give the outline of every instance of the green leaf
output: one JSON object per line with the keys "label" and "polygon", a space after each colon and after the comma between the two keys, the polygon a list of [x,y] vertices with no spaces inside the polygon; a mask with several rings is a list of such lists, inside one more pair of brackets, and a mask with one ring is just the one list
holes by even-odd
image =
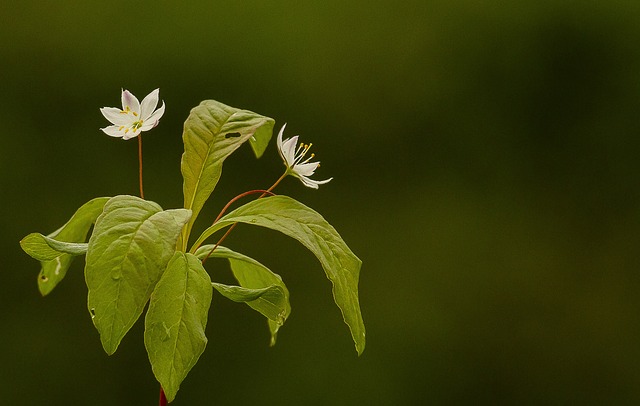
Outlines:
{"label": "green leaf", "polygon": [[234,301],[245,302],[255,310],[267,317],[271,335],[270,345],[275,345],[278,330],[284,323],[291,312],[289,300],[289,293],[280,276],[274,273],[256,260],[219,245],[212,253],[213,244],[200,247],[195,254],[198,258],[203,259],[210,255],[211,258],[227,258],[229,262],[234,276],[242,287],[235,290],[225,290],[224,285],[214,286],[221,294]]}
{"label": "green leaf", "polygon": [[237,222],[261,226],[279,231],[297,240],[310,250],[319,260],[327,276],[333,284],[333,292],[334,300],[341,310],[345,323],[348,325],[358,353],[361,354],[365,346],[365,329],[360,310],[358,294],[359,271],[362,263],[348,247],[337,232],[321,215],[310,208],[295,200],[286,196],[273,196],[255,200],[240,207],[220,219],[217,223],[205,230],[193,246],[196,247],[212,234],[221,229]]}
{"label": "green leaf", "polygon": [[[212,282],[214,288],[227,298],[233,301],[243,303],[254,301],[266,296],[276,297],[277,296],[284,297],[283,292],[280,287],[273,285],[265,288],[257,289],[252,289]],[[272,306],[272,308],[267,310],[265,316],[274,319],[280,315],[275,311],[275,306]]]}
{"label": "green leaf", "polygon": [[192,226],[202,207],[214,189],[221,175],[224,160],[240,146],[249,140],[256,157],[260,157],[264,151],[272,135],[274,120],[270,118],[245,110],[237,109],[212,100],[206,100],[192,110],[184,125],[183,139],[185,151],[182,156],[181,165],[181,171],[184,179],[183,188],[185,208],[192,210],[193,215],[182,235],[182,250],[186,249],[187,242]]}
{"label": "green leaf", "polygon": [[271,337],[270,346],[275,345],[277,337],[277,332],[284,322],[285,318],[285,307],[288,302],[286,299],[285,292],[280,286],[274,285],[258,289],[250,289],[237,286],[231,286],[218,283],[213,283],[214,288],[225,297],[236,302],[246,303],[266,317],[269,323],[269,327],[271,331]]}
{"label": "green leaf", "polygon": [[212,297],[212,287],[210,278],[198,258],[189,253],[175,252],[166,269],[151,296],[149,308],[145,318],[145,329],[144,340],[154,374],[164,390],[169,402],[174,399],[180,385],[205,349],[207,341],[205,334],[208,312]]}
{"label": "green leaf", "polygon": [[64,277],[75,256],[82,254],[82,245],[77,245],[78,250],[73,250],[70,246],[63,243],[81,243],[85,241],[88,231],[102,211],[105,204],[110,198],[103,197],[93,199],[83,205],[78,209],[67,223],[57,230],[45,237],[40,234],[33,233],[24,238],[20,243],[25,252],[41,262],[41,269],[38,279],[38,285],[40,292],[44,296],[50,293]]}
{"label": "green leaf", "polygon": [[32,233],[25,237],[20,243],[23,250],[33,258],[40,261],[51,261],[63,254],[68,254],[72,256],[84,255],[87,250],[87,243],[74,243],[62,242],[38,233]]}
{"label": "green leaf", "polygon": [[109,355],[115,352],[123,337],[139,317],[155,286],[173,254],[179,233],[190,217],[191,211],[183,209],[163,211],[158,204],[132,196],[116,196],[105,204],[103,213],[97,219],[93,234],[89,240],[85,270],[85,277],[88,288],[88,307],[104,348]]}

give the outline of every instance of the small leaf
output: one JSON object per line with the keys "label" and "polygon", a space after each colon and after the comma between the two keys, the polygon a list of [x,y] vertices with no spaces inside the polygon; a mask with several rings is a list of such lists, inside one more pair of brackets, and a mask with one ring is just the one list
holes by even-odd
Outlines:
{"label": "small leaf", "polygon": [[262,300],[263,304],[259,311],[266,317],[271,320],[277,321],[282,319],[281,303],[284,301],[284,291],[280,286],[274,285],[258,289],[250,289],[237,286],[231,286],[213,282],[213,287],[220,293],[227,298],[235,302],[246,303]]}
{"label": "small leaf", "polygon": [[93,234],[89,240],[85,270],[85,277],[88,288],[88,306],[95,326],[99,332],[104,349],[110,355],[115,352],[122,339],[141,314],[156,284],[172,256],[180,231],[191,215],[190,210],[180,209],[163,211],[161,207],[155,203],[132,196],[116,196],[107,202],[102,213],[97,219]]}
{"label": "small leaf", "polygon": [[234,108],[212,100],[206,100],[192,110],[184,125],[183,139],[185,151],[182,156],[181,165],[181,170],[184,180],[183,188],[184,198],[184,207],[193,211],[192,218],[183,232],[181,246],[185,249],[191,228],[202,207],[214,189],[221,175],[224,160],[240,146],[249,140],[256,157],[260,157],[264,151],[272,135],[274,120],[270,118],[245,110]]}
{"label": "small leaf", "polygon": [[[199,247],[195,254],[199,259],[204,259],[211,253],[210,258],[227,258],[230,264],[232,272],[241,287],[246,289],[245,293],[248,300],[240,300],[240,295],[235,298],[228,296],[222,290],[215,288],[221,293],[232,300],[245,302],[255,310],[267,317],[271,335],[270,345],[275,345],[278,331],[291,313],[291,307],[289,301],[289,293],[280,276],[274,273],[256,260],[219,245],[212,253],[213,244]],[[254,299],[250,299],[251,293],[264,292],[257,295]],[[267,291],[271,292],[264,295]]]}
{"label": "small leaf", "polygon": [[82,254],[86,249],[79,245],[74,249],[63,243],[81,243],[85,241],[88,231],[102,211],[105,204],[110,198],[102,197],[93,199],[81,206],[74,214],[68,222],[59,229],[45,237],[37,233],[30,234],[21,241],[22,248],[28,254],[41,262],[41,269],[38,279],[38,286],[43,297],[50,293],[65,276],[68,269],[73,260],[74,256]]}
{"label": "small leaf", "polygon": [[149,308],[145,318],[145,328],[144,341],[154,374],[161,385],[170,403],[174,399],[180,385],[205,349],[207,341],[205,334],[208,312],[212,297],[212,287],[210,278],[198,258],[189,253],[175,252],[166,269],[151,296]]}
{"label": "small leaf", "polygon": [[87,243],[72,243],[62,242],[43,235],[39,233],[32,233],[25,237],[20,243],[23,250],[33,258],[40,261],[51,261],[63,254],[68,254],[73,256],[84,255],[87,249]]}
{"label": "small leaf", "polygon": [[319,260],[327,276],[333,284],[333,292],[334,300],[341,310],[345,322],[349,327],[359,355],[365,348],[365,329],[360,310],[358,294],[359,273],[361,265],[361,261],[348,247],[337,232],[321,215],[310,208],[295,200],[286,196],[273,196],[254,200],[238,208],[225,216],[212,226],[205,230],[193,246],[196,247],[212,234],[221,229],[237,222],[245,223],[264,227],[279,231],[297,240],[310,250]]}

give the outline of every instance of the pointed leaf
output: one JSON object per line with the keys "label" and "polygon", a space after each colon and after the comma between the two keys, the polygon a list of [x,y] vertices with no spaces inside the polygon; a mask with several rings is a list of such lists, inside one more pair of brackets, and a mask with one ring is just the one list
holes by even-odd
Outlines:
{"label": "pointed leaf", "polygon": [[209,236],[215,232],[234,223],[238,222],[261,226],[279,231],[297,240],[310,250],[319,260],[327,276],[332,281],[334,300],[341,310],[344,320],[350,329],[358,354],[363,352],[365,344],[365,329],[360,310],[358,294],[358,285],[361,262],[348,247],[337,232],[321,215],[310,208],[295,200],[286,196],[273,196],[255,200],[240,207],[220,219],[217,223],[205,230],[193,246],[196,247]]}
{"label": "pointed leaf", "polygon": [[25,237],[20,243],[23,250],[33,258],[40,261],[51,261],[63,254],[68,254],[72,256],[84,255],[87,250],[87,243],[71,243],[59,241],[43,235],[39,233],[32,233]]}
{"label": "pointed leaf", "polygon": [[[67,223],[57,230],[42,239],[31,234],[21,241],[22,248],[31,256],[41,262],[41,270],[38,279],[39,292],[44,296],[50,293],[64,277],[75,255],[82,255],[78,251],[74,254],[62,249],[57,249],[49,244],[53,238],[56,242],[80,243],[86,241],[86,237],[90,228],[102,211],[105,204],[110,198],[102,197],[93,199],[83,205],[78,209]],[[54,251],[59,253],[55,256]],[[45,245],[52,249],[47,249]]]}
{"label": "pointed leaf", "polygon": [[139,317],[155,286],[173,254],[179,233],[190,217],[191,211],[184,209],[162,211],[161,207],[155,203],[132,196],[116,196],[107,202],[101,215],[97,219],[93,234],[89,240],[85,270],[85,277],[88,288],[88,305],[94,324],[99,332],[104,349],[109,354],[115,352],[121,340]]}
{"label": "pointed leaf", "polygon": [[171,260],[152,294],[148,311],[145,320],[145,331],[144,340],[154,374],[164,390],[169,402],[173,401],[181,383],[204,351],[207,341],[205,334],[208,311],[211,303],[212,293],[211,281],[200,260],[190,253],[176,252]]}
{"label": "pointed leaf", "polygon": [[281,310],[284,299],[284,292],[282,288],[276,285],[272,285],[264,288],[256,289],[250,289],[237,286],[232,286],[213,282],[213,287],[220,293],[227,298],[235,302],[246,303],[262,300],[263,304],[259,311],[267,318],[274,321],[282,318]]}
{"label": "pointed leaf", "polygon": [[206,100],[192,110],[184,125],[183,140],[185,149],[181,162],[181,170],[184,180],[183,188],[184,198],[184,207],[193,211],[193,215],[182,235],[182,246],[185,250],[191,228],[202,207],[214,189],[220,177],[224,160],[240,146],[245,142],[249,141],[257,157],[261,156],[271,137],[275,120],[246,110],[234,108],[212,100]]}
{"label": "pointed leaf", "polygon": [[274,273],[256,260],[219,245],[212,253],[213,245],[200,246],[195,255],[202,260],[208,256],[228,259],[234,276],[238,281],[241,287],[246,289],[247,299],[254,292],[272,292],[268,294],[260,294],[253,299],[239,300],[241,296],[233,297],[227,296],[221,289],[215,288],[221,293],[232,300],[245,302],[255,310],[267,317],[271,335],[270,345],[275,345],[278,330],[284,323],[291,312],[291,307],[289,301],[289,293],[280,276]]}
{"label": "pointed leaf", "polygon": [[[212,282],[213,287],[220,293],[227,298],[235,302],[244,303],[254,301],[266,295],[270,294],[275,295],[280,294],[282,297],[282,289],[278,287],[274,286],[258,289],[250,289],[237,286],[221,284],[221,283]],[[277,313],[276,312],[267,310],[267,317],[272,316],[270,317],[277,318]]]}

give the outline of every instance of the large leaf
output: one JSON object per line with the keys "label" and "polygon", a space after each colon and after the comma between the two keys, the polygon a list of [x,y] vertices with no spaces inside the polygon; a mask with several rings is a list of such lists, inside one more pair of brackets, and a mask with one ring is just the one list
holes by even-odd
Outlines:
{"label": "large leaf", "polygon": [[264,315],[267,319],[271,334],[271,345],[275,344],[278,330],[284,323],[291,312],[289,300],[289,293],[280,276],[274,273],[256,260],[219,245],[213,252],[214,245],[206,245],[200,247],[195,254],[198,258],[203,259],[210,255],[211,258],[224,258],[228,259],[233,274],[242,288],[214,284],[215,289],[231,300],[247,303],[250,307]]}
{"label": "large leaf", "polygon": [[116,196],[107,202],[102,213],[97,219],[93,234],[89,240],[86,258],[85,275],[88,290],[88,305],[94,324],[99,332],[104,349],[109,354],[115,352],[121,340],[139,317],[155,286],[174,253],[177,239],[181,229],[190,217],[191,213],[188,209],[180,209],[163,211],[158,204],[132,196]]}
{"label": "large leaf", "polygon": [[102,211],[105,204],[110,198],[102,197],[93,199],[81,206],[66,224],[46,237],[37,233],[33,233],[24,238],[20,243],[24,251],[41,262],[41,269],[38,279],[38,287],[43,296],[49,294],[65,276],[67,271],[75,256],[83,253],[81,247],[79,251],[74,251],[68,244],[65,250],[65,243],[85,243],[88,231]]}
{"label": "large leaf", "polygon": [[205,230],[193,247],[198,246],[209,236],[215,232],[234,223],[238,222],[261,226],[276,230],[296,239],[311,251],[319,260],[327,276],[333,284],[333,295],[336,303],[341,310],[343,317],[351,332],[358,354],[361,354],[365,346],[365,329],[360,310],[358,294],[358,285],[361,262],[348,247],[337,232],[321,215],[310,208],[295,200],[286,196],[273,196],[255,200],[240,207],[225,216],[212,226]]}
{"label": "large leaf", "polygon": [[204,350],[207,342],[205,331],[207,316],[212,297],[212,286],[209,276],[202,266],[201,261],[191,254],[176,251],[151,296],[149,309],[145,318],[145,331],[144,340],[154,374],[164,390],[169,402],[173,400],[181,384]]}
{"label": "large leaf", "polygon": [[191,228],[202,207],[214,189],[220,177],[224,160],[246,141],[250,142],[256,156],[260,157],[264,151],[272,135],[274,120],[270,118],[245,110],[234,108],[212,100],[206,100],[192,110],[184,125],[183,140],[185,149],[181,162],[181,171],[184,179],[183,188],[185,208],[192,210],[193,215],[182,235],[182,248],[185,249]]}

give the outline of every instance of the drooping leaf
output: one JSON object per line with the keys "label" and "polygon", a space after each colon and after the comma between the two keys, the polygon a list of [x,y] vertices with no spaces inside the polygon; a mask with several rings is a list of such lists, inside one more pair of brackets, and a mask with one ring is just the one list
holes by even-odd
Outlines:
{"label": "drooping leaf", "polygon": [[359,355],[365,348],[365,329],[360,310],[358,294],[359,273],[361,265],[361,261],[349,248],[334,228],[317,212],[297,201],[287,196],[273,196],[254,200],[238,208],[220,219],[217,223],[205,230],[193,246],[198,246],[209,236],[221,229],[237,222],[261,226],[279,231],[297,240],[310,250],[319,260],[327,276],[333,284],[333,292],[334,300],[341,310],[345,322],[349,327]]}
{"label": "drooping leaf", "polygon": [[88,288],[88,307],[104,348],[109,355],[115,352],[121,340],[139,317],[155,286],[173,254],[179,233],[190,217],[191,213],[188,209],[163,210],[158,204],[132,196],[116,196],[105,204],[103,213],[97,219],[93,233],[89,240],[85,270],[85,277]]}
{"label": "drooping leaf", "polygon": [[176,251],[151,296],[149,308],[145,318],[145,328],[144,341],[154,374],[162,386],[169,402],[174,399],[181,383],[195,364],[205,348],[207,341],[205,330],[212,294],[212,286],[209,276],[202,266],[201,261],[191,254]]}
{"label": "drooping leaf", "polygon": [[212,282],[213,287],[220,293],[227,298],[233,301],[243,303],[251,302],[263,298],[271,305],[264,311],[266,318],[275,319],[280,316],[275,305],[275,301],[284,297],[284,292],[280,287],[273,285],[264,288],[256,289],[250,289],[237,286],[221,284],[221,283]]}
{"label": "drooping leaf", "polygon": [[93,199],[83,205],[78,209],[67,223],[57,230],[45,237],[37,233],[30,234],[21,241],[21,246],[26,253],[41,262],[41,270],[38,277],[38,285],[40,293],[44,296],[50,293],[64,277],[75,256],[82,254],[81,245],[77,245],[78,251],[63,243],[85,243],[88,231],[102,211],[105,204],[110,198],[103,197]]}
{"label": "drooping leaf", "polygon": [[202,207],[214,189],[220,177],[224,160],[242,144],[249,140],[256,157],[260,157],[264,151],[272,135],[274,120],[270,118],[245,110],[234,108],[212,100],[206,100],[192,110],[184,125],[183,139],[185,151],[182,156],[181,165],[181,170],[184,180],[183,188],[184,198],[184,207],[193,211],[193,217],[183,232],[181,245],[185,250],[191,228]]}
{"label": "drooping leaf", "polygon": [[[250,289],[238,286],[233,286],[217,283],[213,283],[214,288],[225,297],[236,302],[247,303],[266,317],[268,321],[273,322],[278,328],[284,323],[284,315],[285,293],[281,287],[276,285],[271,285],[267,287],[258,289]],[[272,333],[271,345],[275,345],[277,330]]]}
{"label": "drooping leaf", "polygon": [[63,254],[68,254],[73,256],[84,255],[87,249],[87,243],[72,243],[59,241],[43,235],[39,233],[31,233],[24,238],[20,243],[23,250],[33,258],[40,261],[51,261]]}
{"label": "drooping leaf", "polygon": [[275,345],[278,330],[284,323],[291,312],[291,307],[289,301],[289,293],[280,276],[274,273],[256,260],[219,245],[212,253],[213,245],[203,245],[194,254],[202,260],[208,256],[212,258],[224,258],[228,259],[233,274],[242,288],[225,290],[224,285],[213,286],[222,294],[229,299],[240,302],[244,302],[252,308],[267,317],[269,327],[271,335],[270,345]]}

